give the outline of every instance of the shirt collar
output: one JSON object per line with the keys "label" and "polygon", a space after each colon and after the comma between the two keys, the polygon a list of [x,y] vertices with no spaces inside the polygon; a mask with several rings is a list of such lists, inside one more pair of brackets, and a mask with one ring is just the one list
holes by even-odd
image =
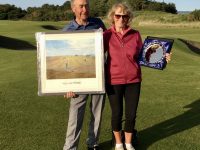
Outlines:
{"label": "shirt collar", "polygon": [[79,29],[78,28],[80,25],[76,22],[75,17],[72,22],[72,26],[73,25],[75,29]]}
{"label": "shirt collar", "polygon": [[[73,25],[75,29],[77,29],[81,26],[83,26],[85,25],[80,25],[76,22],[75,17],[72,21],[72,25]],[[85,26],[92,24],[96,24],[95,23],[92,18],[89,17],[88,20],[88,24],[86,25]]]}

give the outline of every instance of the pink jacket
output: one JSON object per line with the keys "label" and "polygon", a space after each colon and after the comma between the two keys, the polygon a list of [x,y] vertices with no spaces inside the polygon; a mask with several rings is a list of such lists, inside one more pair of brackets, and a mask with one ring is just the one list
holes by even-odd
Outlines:
{"label": "pink jacket", "polygon": [[130,28],[129,28],[125,31],[123,35],[120,34],[116,32],[114,26],[112,26],[112,27],[104,32],[104,48],[108,53],[106,68],[106,82],[112,85],[121,84],[127,84],[132,83],[141,82],[141,69],[139,64],[138,63],[138,59],[140,51],[142,47],[142,40],[139,32]]}

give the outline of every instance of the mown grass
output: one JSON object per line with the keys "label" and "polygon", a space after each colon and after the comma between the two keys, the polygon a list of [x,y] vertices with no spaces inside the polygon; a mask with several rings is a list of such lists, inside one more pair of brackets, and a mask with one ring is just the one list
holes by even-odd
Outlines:
{"label": "mown grass", "polygon": [[[181,149],[186,150],[195,150],[200,148],[199,140],[200,138],[200,93],[200,56],[189,49],[186,44],[179,40],[178,38],[200,42],[200,30],[192,27],[169,27],[157,26],[156,28],[152,26],[133,26],[141,32],[143,39],[148,35],[171,38],[176,39],[172,51],[173,53],[172,60],[163,71],[142,67],[143,77],[141,96],[138,111],[137,122],[136,127],[139,133],[140,144],[137,147],[138,150],[166,150],[170,149],[177,150]],[[0,51],[0,144],[0,149],[5,150],[58,150],[62,149],[64,142],[68,116],[69,101],[65,100],[62,96],[57,96],[37,97],[36,51],[28,49],[22,43],[27,42],[35,47],[35,42],[34,33],[40,31],[48,31],[41,26],[46,25],[50,25],[62,28],[66,22],[41,22],[19,21],[0,21],[0,36],[12,38],[13,40],[8,40],[8,44],[12,44],[14,39],[18,39],[19,47],[24,49],[13,50],[13,46],[9,49],[1,46]],[[110,141],[111,139],[110,116],[111,116],[108,100],[106,102],[103,116],[100,140],[100,144],[103,149],[107,150],[111,149]],[[87,108],[79,146],[80,150],[86,150],[85,141],[87,137],[87,130],[89,118],[89,109]]]}

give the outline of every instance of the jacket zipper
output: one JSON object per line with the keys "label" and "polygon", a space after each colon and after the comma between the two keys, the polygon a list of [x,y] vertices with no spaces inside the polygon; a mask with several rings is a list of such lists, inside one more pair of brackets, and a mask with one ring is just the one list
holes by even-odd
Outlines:
{"label": "jacket zipper", "polygon": [[115,34],[117,38],[120,43],[121,50],[123,54],[124,59],[123,63],[124,69],[125,67],[123,74],[124,74],[124,78],[126,84],[127,82],[127,75],[125,73],[127,69],[126,62],[126,51],[124,49],[124,43],[123,39],[121,39],[115,32]]}

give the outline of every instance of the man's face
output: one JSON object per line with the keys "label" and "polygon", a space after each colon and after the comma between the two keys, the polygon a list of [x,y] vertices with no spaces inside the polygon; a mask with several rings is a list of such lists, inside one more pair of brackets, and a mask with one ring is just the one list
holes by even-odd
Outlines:
{"label": "man's face", "polygon": [[74,12],[76,19],[82,20],[86,20],[89,16],[89,4],[88,0],[74,0],[74,2],[72,6],[72,11]]}

